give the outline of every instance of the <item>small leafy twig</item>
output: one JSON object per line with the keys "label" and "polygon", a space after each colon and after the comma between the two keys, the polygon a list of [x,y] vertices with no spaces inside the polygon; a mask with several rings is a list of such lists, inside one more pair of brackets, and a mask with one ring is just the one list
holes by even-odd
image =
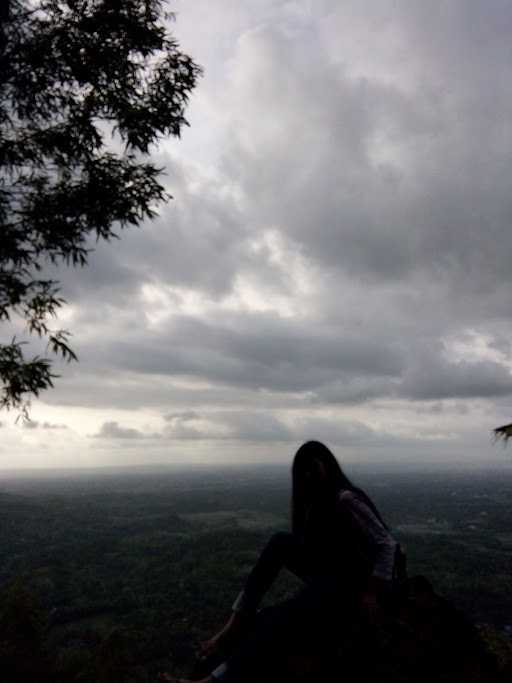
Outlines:
{"label": "small leafy twig", "polygon": [[493,430],[494,440],[495,442],[499,440],[503,441],[504,445],[506,445],[509,439],[512,438],[512,423],[503,425]]}

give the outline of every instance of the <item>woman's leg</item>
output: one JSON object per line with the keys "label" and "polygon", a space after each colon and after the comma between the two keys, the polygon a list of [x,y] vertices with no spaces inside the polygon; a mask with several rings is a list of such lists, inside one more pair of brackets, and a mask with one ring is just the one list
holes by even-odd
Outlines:
{"label": "woman's leg", "polygon": [[212,674],[214,678],[225,683],[236,683],[250,680],[254,677],[259,680],[273,679],[276,670],[283,665],[283,656],[294,652],[303,654],[323,646],[336,631],[339,614],[336,596],[331,587],[320,581],[315,581],[305,587],[292,598],[258,612],[249,631],[224,665]]}
{"label": "woman's leg", "polygon": [[274,581],[282,568],[286,568],[305,581],[311,580],[312,574],[311,562],[302,542],[293,534],[286,532],[278,532],[271,537],[262,551],[247,579],[243,590],[235,602],[233,607],[234,611],[256,611],[263,597]]}
{"label": "woman's leg", "polygon": [[232,608],[232,612],[228,621],[220,632],[202,644],[201,651],[203,658],[208,658],[221,649],[230,648],[240,635],[252,623],[253,617],[264,595],[270,587],[282,568],[288,569],[304,580],[308,580],[311,574],[311,570],[303,544],[293,534],[286,532],[278,532],[271,536],[250,573],[248,577],[244,588],[237,598]]}

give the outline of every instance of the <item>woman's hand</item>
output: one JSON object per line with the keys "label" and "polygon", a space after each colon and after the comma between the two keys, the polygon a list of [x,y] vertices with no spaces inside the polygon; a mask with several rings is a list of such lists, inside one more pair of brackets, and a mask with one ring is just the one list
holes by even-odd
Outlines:
{"label": "woman's hand", "polygon": [[197,659],[202,662],[204,662],[219,653],[219,651],[222,645],[222,635],[217,635],[205,641],[200,642],[197,654]]}
{"label": "woman's hand", "polygon": [[378,618],[379,610],[379,606],[376,593],[375,591],[370,589],[366,591],[363,595],[361,602],[361,608],[363,614],[370,624],[374,625]]}

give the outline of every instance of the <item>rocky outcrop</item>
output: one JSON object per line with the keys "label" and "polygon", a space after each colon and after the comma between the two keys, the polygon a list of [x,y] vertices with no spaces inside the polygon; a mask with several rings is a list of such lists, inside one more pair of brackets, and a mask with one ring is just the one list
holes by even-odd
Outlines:
{"label": "rocky outcrop", "polygon": [[253,673],[251,678],[244,678],[244,683],[308,683],[357,681],[357,683],[510,683],[512,679],[512,642],[491,627],[477,627],[449,601],[436,593],[427,579],[418,576],[408,580],[406,595],[393,610],[381,610],[372,624],[362,617],[353,620],[342,636],[333,639],[322,647],[308,650],[302,643],[299,651],[292,651],[270,662],[265,661],[264,674]]}
{"label": "rocky outcrop", "polygon": [[355,621],[344,639],[331,652],[291,654],[286,663],[287,671],[282,671],[274,683],[333,681],[357,681],[363,683],[503,683],[512,681],[512,643],[492,629],[478,628],[447,600],[436,594],[429,582],[421,576],[408,580],[408,596],[393,612],[381,613],[373,624],[361,619]]}

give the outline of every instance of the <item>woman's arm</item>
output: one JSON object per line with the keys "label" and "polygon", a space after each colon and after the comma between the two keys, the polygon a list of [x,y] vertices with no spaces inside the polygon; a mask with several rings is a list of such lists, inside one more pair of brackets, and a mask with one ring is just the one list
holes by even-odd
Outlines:
{"label": "woman's arm", "polygon": [[372,574],[369,578],[368,586],[364,600],[370,602],[379,594],[391,585],[397,543],[390,533],[367,504],[355,493],[351,491],[344,491],[340,497],[340,502],[350,515],[375,554],[375,563]]}

